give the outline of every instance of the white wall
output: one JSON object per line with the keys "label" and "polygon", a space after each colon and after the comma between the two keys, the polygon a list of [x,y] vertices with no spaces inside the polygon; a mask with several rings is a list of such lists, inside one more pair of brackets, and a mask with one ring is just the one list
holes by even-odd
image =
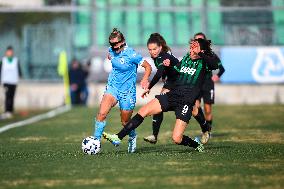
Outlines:
{"label": "white wall", "polygon": [[43,0],[0,0],[0,5],[3,6],[1,5],[6,6],[14,6],[12,7],[21,6],[40,6],[44,4]]}
{"label": "white wall", "polygon": [[[226,85],[216,84],[216,103],[219,104],[284,104],[284,85]],[[15,109],[43,109],[56,107],[62,105],[64,102],[64,95],[63,84],[59,83],[31,83],[23,82],[25,83],[20,83],[17,89],[15,103]],[[88,102],[88,106],[95,106],[99,105],[102,96],[105,88],[105,84],[90,84],[89,86],[90,94]],[[144,104],[153,98],[160,90],[162,85],[158,85],[152,88],[150,95],[145,100],[140,97],[142,91],[138,85],[137,89],[137,104],[139,105]],[[4,91],[2,87],[0,89],[0,112],[3,111],[4,105]]]}

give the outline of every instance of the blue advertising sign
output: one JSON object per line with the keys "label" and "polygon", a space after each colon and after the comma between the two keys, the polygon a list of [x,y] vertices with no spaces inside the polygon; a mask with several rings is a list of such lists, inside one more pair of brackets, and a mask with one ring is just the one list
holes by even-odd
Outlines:
{"label": "blue advertising sign", "polygon": [[222,82],[227,83],[284,83],[284,47],[225,47],[221,49],[221,59],[226,71],[222,77]]}

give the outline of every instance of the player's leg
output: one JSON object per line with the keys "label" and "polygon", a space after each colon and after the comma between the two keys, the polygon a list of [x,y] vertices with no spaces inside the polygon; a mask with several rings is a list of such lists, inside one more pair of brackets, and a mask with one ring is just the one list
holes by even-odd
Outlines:
{"label": "player's leg", "polygon": [[[123,126],[123,127],[128,123],[131,118],[133,111],[134,107],[135,109],[136,97],[136,93],[134,89],[131,93],[131,91],[127,94],[119,94],[118,97],[121,114],[121,122]],[[137,135],[135,131],[136,130],[132,130],[129,134],[128,147],[128,151],[129,153],[133,153],[136,151],[136,147]]]}
{"label": "player's leg", "polygon": [[201,137],[201,141],[203,145],[204,144],[208,143],[210,136],[209,131],[210,133],[211,126],[206,120],[203,112],[201,107],[200,106],[200,101],[201,100],[197,99],[193,108],[193,109],[192,113],[194,118],[196,119],[199,124],[202,131]]}
{"label": "player's leg", "polygon": [[203,102],[204,100],[204,105],[205,117],[206,121],[210,123],[211,127],[212,125],[213,120],[212,111],[212,106],[215,102],[215,96],[214,83],[213,81],[209,83],[208,83],[206,87],[206,91],[204,93]]}
{"label": "player's leg", "polygon": [[11,95],[10,93],[11,97],[10,112],[13,113],[14,111],[14,102],[16,90],[16,85],[11,85]]}
{"label": "player's leg", "polygon": [[212,109],[212,104],[210,103],[205,103],[204,105],[205,117],[206,121],[210,123],[212,125],[213,120]]}
{"label": "player's leg", "polygon": [[12,113],[11,113],[13,108],[12,107],[12,98],[14,98],[12,94],[12,86],[9,84],[4,84],[5,96],[5,109],[3,114],[1,114],[1,119],[7,119],[12,118]]}
{"label": "player's leg", "polygon": [[145,105],[139,109],[138,113],[134,116],[133,117],[119,133],[115,135],[116,134],[113,135],[105,133],[103,135],[106,139],[113,143],[115,146],[119,145],[121,140],[133,130],[137,128],[143,121],[146,116],[148,116],[160,113],[161,111],[162,113],[162,108],[160,103],[158,99],[156,98],[155,98]]}
{"label": "player's leg", "polygon": [[[132,132],[131,130],[129,134],[128,147],[128,152],[130,153],[134,153],[136,150],[137,145],[136,144],[137,139],[137,135],[135,131],[136,130],[132,130]],[[127,123],[128,123],[132,115],[133,111],[134,110],[121,110],[121,120],[123,127],[125,127]]]}
{"label": "player's leg", "polygon": [[[161,112],[161,113],[153,115],[152,124],[152,133],[153,131],[152,135],[145,137],[144,136],[144,141],[154,144],[156,144],[160,128],[161,124],[163,120],[163,112]],[[162,89],[160,94],[164,94],[170,91],[169,89],[163,88]]]}
{"label": "player's leg", "polygon": [[105,93],[103,97],[100,105],[99,110],[97,114],[95,122],[95,126],[94,137],[100,140],[103,132],[106,125],[106,119],[107,115],[111,109],[117,102],[116,98],[112,95],[108,93]]}
{"label": "player's leg", "polygon": [[192,105],[190,104],[185,104],[180,106],[178,106],[175,111],[176,117],[176,121],[172,136],[172,139],[176,144],[181,145],[188,146],[193,148],[200,152],[202,152],[204,148],[202,144],[197,140],[194,140],[189,137],[184,135],[184,132],[189,121],[191,116],[192,109]]}
{"label": "player's leg", "polygon": [[214,104],[214,100],[215,96],[214,91],[214,85],[213,81],[206,85],[206,90],[205,90],[203,98],[204,104],[205,118],[207,123],[210,124],[210,127],[208,132],[209,138],[213,135],[211,135],[212,125],[212,104]]}

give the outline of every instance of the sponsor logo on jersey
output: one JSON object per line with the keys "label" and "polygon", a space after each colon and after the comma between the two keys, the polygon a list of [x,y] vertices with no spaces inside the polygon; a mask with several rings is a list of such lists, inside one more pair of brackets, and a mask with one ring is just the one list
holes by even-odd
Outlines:
{"label": "sponsor logo on jersey", "polygon": [[180,71],[181,73],[185,73],[190,75],[194,75],[196,71],[196,69],[183,66]]}

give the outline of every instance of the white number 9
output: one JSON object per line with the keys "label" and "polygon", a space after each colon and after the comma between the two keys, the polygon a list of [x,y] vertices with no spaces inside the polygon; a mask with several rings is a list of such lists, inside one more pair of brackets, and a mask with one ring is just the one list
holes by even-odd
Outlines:
{"label": "white number 9", "polygon": [[185,115],[187,112],[189,108],[188,105],[184,105],[182,112],[182,115]]}

